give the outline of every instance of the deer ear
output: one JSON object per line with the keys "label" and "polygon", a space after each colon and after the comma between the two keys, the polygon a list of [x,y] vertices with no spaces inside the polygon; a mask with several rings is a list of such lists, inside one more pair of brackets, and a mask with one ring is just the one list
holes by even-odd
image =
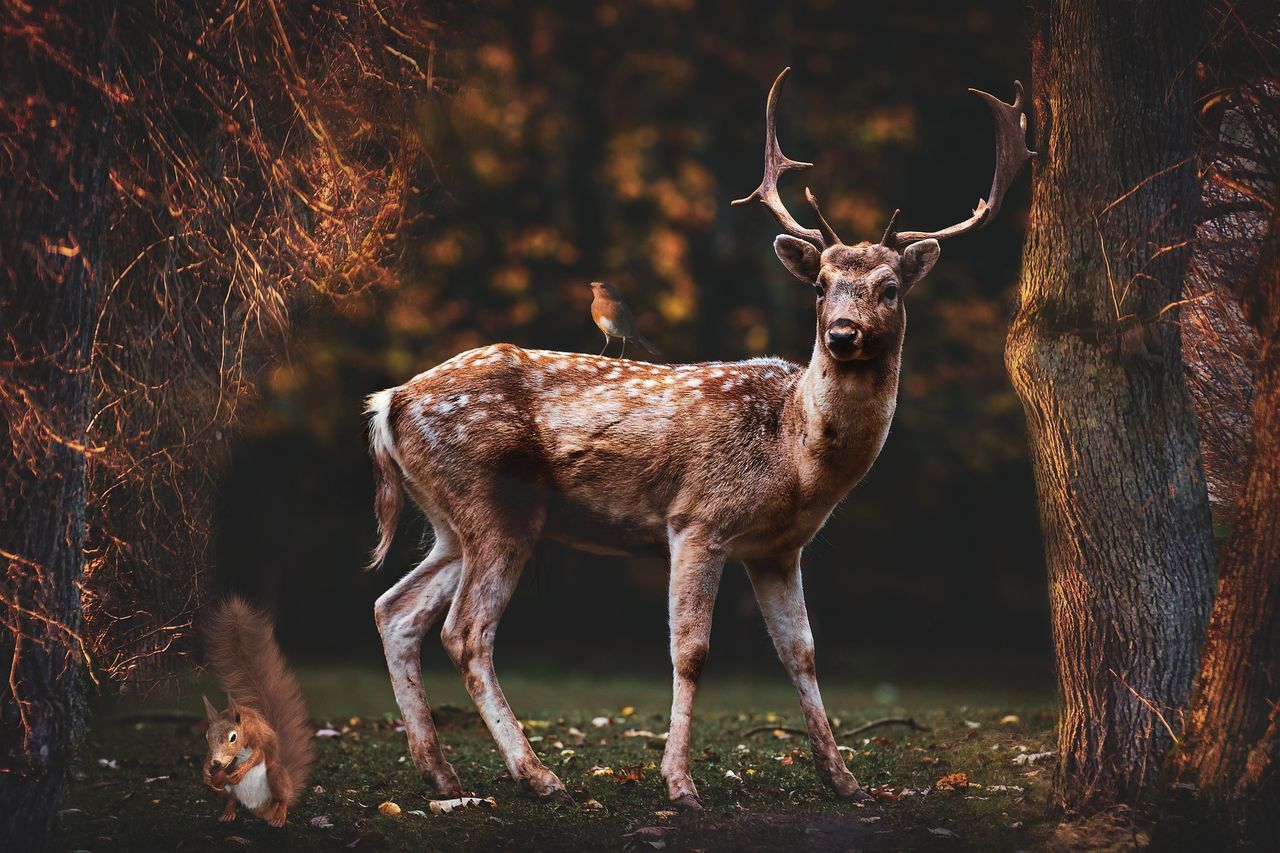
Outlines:
{"label": "deer ear", "polygon": [[815,283],[819,272],[821,256],[817,248],[807,241],[787,235],[778,235],[774,242],[775,252],[783,264],[794,276],[807,284]]}
{"label": "deer ear", "polygon": [[937,239],[926,239],[909,244],[902,253],[901,271],[904,291],[908,290],[926,276],[935,265],[940,255],[940,247]]}

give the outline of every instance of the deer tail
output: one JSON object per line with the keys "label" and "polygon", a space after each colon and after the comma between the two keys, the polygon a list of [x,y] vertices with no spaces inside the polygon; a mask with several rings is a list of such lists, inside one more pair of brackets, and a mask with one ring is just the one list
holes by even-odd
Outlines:
{"label": "deer tail", "polygon": [[398,464],[390,421],[391,402],[396,389],[392,388],[370,395],[366,400],[365,412],[369,417],[369,436],[370,450],[375,466],[375,512],[379,533],[379,540],[372,553],[371,561],[365,569],[376,570],[384,562],[392,543],[404,502],[401,470]]}
{"label": "deer tail", "polygon": [[202,631],[207,662],[223,688],[236,701],[259,712],[275,734],[279,748],[279,762],[284,772],[277,776],[279,789],[272,793],[291,804],[305,785],[314,757],[313,730],[298,682],[288,667],[275,639],[271,619],[262,611],[238,597],[231,597],[217,606],[205,621]]}

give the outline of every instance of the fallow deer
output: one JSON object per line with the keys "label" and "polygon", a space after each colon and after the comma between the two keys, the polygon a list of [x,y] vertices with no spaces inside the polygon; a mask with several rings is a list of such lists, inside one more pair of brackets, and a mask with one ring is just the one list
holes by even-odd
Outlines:
{"label": "fallow deer", "polygon": [[772,358],[680,365],[662,365],[498,344],[462,353],[402,385],[372,394],[366,402],[377,481],[376,512],[380,533],[371,567],[384,562],[408,491],[434,528],[435,542],[426,558],[376,601],[375,615],[415,767],[442,793],[458,792],[460,781],[442,751],[421,684],[420,647],[426,631],[443,616],[441,640],[491,732],[513,779],[543,798],[568,799],[562,783],[536,756],[500,688],[493,669],[493,643],[499,620],[536,543],[543,537],[598,554],[663,554],[670,562],[669,617],[674,696],[661,770],[673,803],[701,808],[687,758],[694,694],[708,649],[713,603],[726,559],[744,563],[776,649],[799,695],[817,773],[841,797],[866,797],[838,751],[816,682],[813,643],[801,584],[801,551],[878,457],[895,409],[905,321],[904,296],[935,266],[941,240],[980,229],[997,213],[1006,190],[1028,158],[1020,83],[1012,105],[979,91],[996,119],[996,169],[991,191],[967,220],[934,233],[895,231],[896,213],[879,243],[843,244],[806,189],[819,228],[804,228],[786,211],[776,188],[781,173],[810,166],[784,157],[776,140],[775,111],[788,69],[782,70],[767,97],[764,177],[756,191],[733,204],[761,201],[785,231],[773,244],[785,269],[817,291],[817,336],[807,367]]}

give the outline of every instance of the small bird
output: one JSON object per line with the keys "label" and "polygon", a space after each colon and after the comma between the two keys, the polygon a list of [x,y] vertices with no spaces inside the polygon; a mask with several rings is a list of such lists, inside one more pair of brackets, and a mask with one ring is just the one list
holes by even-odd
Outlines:
{"label": "small bird", "polygon": [[613,285],[601,282],[592,282],[590,286],[594,295],[591,310],[592,319],[605,336],[605,344],[599,355],[604,354],[613,338],[620,338],[623,343],[619,359],[625,354],[625,347],[628,340],[636,341],[655,356],[660,352],[637,330],[631,310],[621,299],[619,293]]}

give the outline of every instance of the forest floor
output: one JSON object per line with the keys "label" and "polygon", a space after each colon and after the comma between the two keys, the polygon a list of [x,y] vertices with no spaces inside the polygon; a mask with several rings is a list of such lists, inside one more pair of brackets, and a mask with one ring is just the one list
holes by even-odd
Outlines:
{"label": "forest floor", "polygon": [[[445,701],[436,708],[443,741],[465,786],[494,803],[437,814],[407,755],[402,727],[392,713],[320,718],[316,722],[338,734],[318,738],[314,775],[284,829],[275,830],[242,810],[234,824],[216,821],[223,802],[199,782],[204,739],[193,721],[141,716],[137,707],[100,709],[76,765],[74,786],[61,818],[64,850],[323,850],[327,849],[666,850],[1016,850],[1042,847],[1054,827],[1046,820],[1046,796],[1053,765],[1051,704],[992,694],[989,704],[972,703],[973,696],[895,691],[890,686],[832,691],[828,703],[842,732],[888,714],[912,715],[929,732],[888,725],[855,737],[839,737],[851,770],[877,797],[864,806],[838,800],[816,781],[805,738],[776,729],[803,724],[783,685],[711,685],[697,715],[690,760],[706,811],[695,814],[669,811],[659,770],[666,721],[664,685],[623,680],[589,683],[515,678],[508,691],[515,706],[545,709],[521,717],[535,748],[571,791],[577,805],[553,806],[527,797],[510,781],[483,723],[469,706]],[[385,674],[324,671],[302,676],[314,713],[385,704]],[[179,701],[146,702],[145,708],[199,708],[198,694],[191,691]],[[633,704],[600,706],[616,696]]]}

